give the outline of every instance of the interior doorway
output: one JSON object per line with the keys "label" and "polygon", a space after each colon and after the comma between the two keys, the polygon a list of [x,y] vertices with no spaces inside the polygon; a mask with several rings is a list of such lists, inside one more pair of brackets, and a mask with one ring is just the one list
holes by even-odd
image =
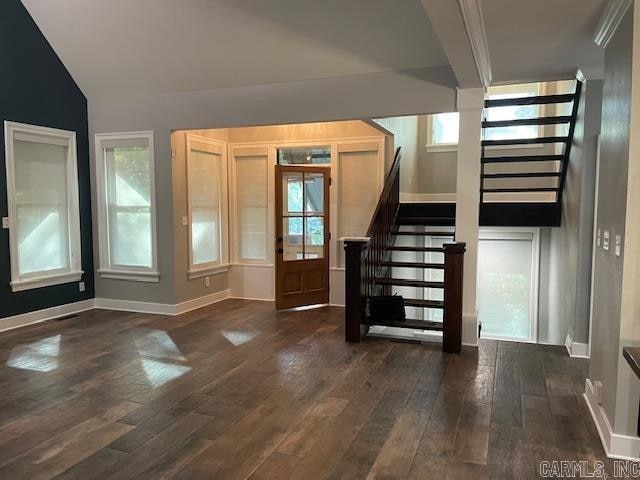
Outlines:
{"label": "interior doorway", "polygon": [[309,305],[329,303],[329,207],[330,167],[292,165],[278,165],[275,168],[276,236],[276,309],[284,309]]}

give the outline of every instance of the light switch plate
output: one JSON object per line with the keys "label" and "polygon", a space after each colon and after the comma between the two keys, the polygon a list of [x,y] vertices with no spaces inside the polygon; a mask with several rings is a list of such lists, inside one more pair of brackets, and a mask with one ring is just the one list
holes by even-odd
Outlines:
{"label": "light switch plate", "polygon": [[605,251],[609,251],[610,247],[610,232],[606,230],[604,231],[603,240],[603,248]]}
{"label": "light switch plate", "polygon": [[84,292],[85,290],[85,282],[79,282],[79,290],[80,292]]}
{"label": "light switch plate", "polygon": [[188,217],[184,216],[183,218],[182,216],[182,226],[188,226]]}
{"label": "light switch plate", "polygon": [[621,252],[622,242],[621,235],[616,235],[615,240],[615,255],[619,257],[621,256]]}
{"label": "light switch plate", "polygon": [[599,228],[598,227],[597,232],[596,244],[599,248],[601,244],[601,229]]}
{"label": "light switch plate", "polygon": [[210,287],[210,278],[209,276],[205,276],[205,287]]}
{"label": "light switch plate", "polygon": [[10,227],[10,222],[9,217],[2,217],[2,228],[5,229],[9,229]]}

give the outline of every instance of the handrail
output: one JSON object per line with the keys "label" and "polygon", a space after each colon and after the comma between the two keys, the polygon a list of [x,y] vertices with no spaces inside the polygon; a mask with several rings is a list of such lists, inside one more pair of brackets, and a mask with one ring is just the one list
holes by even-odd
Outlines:
{"label": "handrail", "polygon": [[[374,225],[380,211],[384,208],[389,196],[392,192],[394,185],[394,180],[398,177],[401,154],[400,156],[401,147],[398,147],[394,156],[394,160],[385,181],[385,185],[384,186],[368,227],[366,235],[371,236]],[[399,197],[398,202],[399,204]]]}
{"label": "handrail", "polygon": [[366,299],[380,291],[388,291],[390,287],[377,285],[376,278],[383,267],[383,263],[389,255],[387,249],[393,234],[400,203],[400,146],[396,150],[393,162],[364,238],[344,238],[345,250],[345,312],[346,320],[345,337],[347,341],[359,342],[364,334]]}

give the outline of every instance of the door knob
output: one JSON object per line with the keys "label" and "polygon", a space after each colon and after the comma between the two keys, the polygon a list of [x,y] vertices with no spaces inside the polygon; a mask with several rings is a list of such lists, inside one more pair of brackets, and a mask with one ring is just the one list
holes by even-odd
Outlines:
{"label": "door knob", "polygon": [[279,243],[283,241],[283,237],[277,237],[276,242],[277,242]]}
{"label": "door knob", "polygon": [[285,253],[284,252],[283,248],[278,248],[277,251],[278,255],[279,254]]}

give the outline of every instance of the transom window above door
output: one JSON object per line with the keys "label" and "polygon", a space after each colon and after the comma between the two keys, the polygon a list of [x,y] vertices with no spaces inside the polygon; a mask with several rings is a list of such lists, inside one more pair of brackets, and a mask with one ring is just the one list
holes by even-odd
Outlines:
{"label": "transom window above door", "polygon": [[331,163],[331,149],[328,145],[323,147],[302,147],[280,148],[277,151],[277,161],[278,165],[327,165]]}

